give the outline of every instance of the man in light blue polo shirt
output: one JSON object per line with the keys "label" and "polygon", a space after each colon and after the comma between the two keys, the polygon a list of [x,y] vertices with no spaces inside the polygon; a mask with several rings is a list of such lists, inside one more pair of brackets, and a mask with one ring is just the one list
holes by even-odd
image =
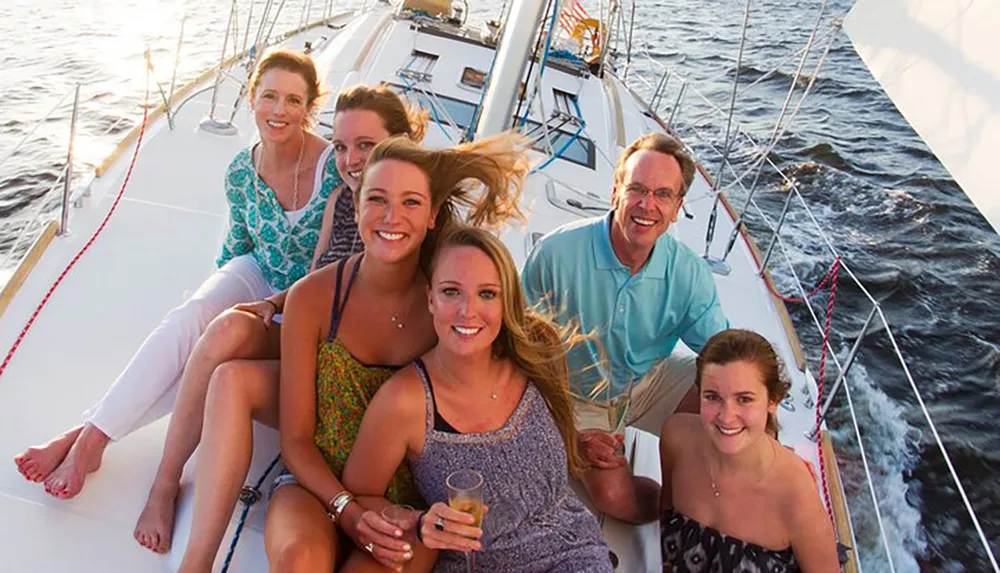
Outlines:
{"label": "man in light blue polo shirt", "polygon": [[577,399],[578,429],[581,450],[592,466],[582,481],[598,510],[624,521],[640,523],[656,519],[660,489],[655,481],[631,475],[621,454],[621,436],[592,428],[608,427],[607,408],[596,403],[631,393],[627,424],[658,434],[666,418],[676,410],[698,412],[699,399],[694,389],[695,355],[678,344],[679,340],[698,353],[711,336],[728,327],[707,262],[665,232],[676,221],[686,192],[694,178],[695,164],[676,139],[661,133],[641,136],[623,152],[616,167],[610,214],[567,224],[540,239],[525,263],[522,278],[529,305],[545,301],[560,323],[577,325],[582,333],[594,335],[594,341],[578,345],[569,351],[570,385]]}

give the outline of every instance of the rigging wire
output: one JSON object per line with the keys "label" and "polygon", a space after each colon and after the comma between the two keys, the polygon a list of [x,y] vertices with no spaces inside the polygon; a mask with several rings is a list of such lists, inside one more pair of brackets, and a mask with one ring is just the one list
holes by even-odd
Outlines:
{"label": "rigging wire", "polygon": [[[722,158],[717,174],[713,181],[713,191],[718,191],[725,165],[728,161],[728,157],[732,146],[732,141],[730,135],[732,126],[738,87],[746,41],[750,14],[751,0],[747,0],[745,8],[741,37],[735,69],[735,75],[727,120]],[[718,214],[718,208],[720,197],[716,194],[707,226],[706,241],[704,258],[708,258],[710,248],[714,235]]]}
{"label": "rigging wire", "polygon": [[118,207],[127,187],[137,160],[147,125],[149,110],[150,76],[150,67],[147,60],[146,75],[146,81],[143,110],[143,117],[136,140],[134,153],[126,171],[122,185],[107,214],[90,238],[64,268],[40,301],[8,351],[3,361],[0,365],[0,378],[4,374],[19,347],[49,300],[71,270],[95,242],[105,228]]}

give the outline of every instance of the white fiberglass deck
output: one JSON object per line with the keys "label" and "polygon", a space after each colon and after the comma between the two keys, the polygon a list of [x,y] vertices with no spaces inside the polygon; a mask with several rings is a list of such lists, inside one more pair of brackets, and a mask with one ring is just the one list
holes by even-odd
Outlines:
{"label": "white fiberglass deck", "polygon": [[[236,114],[238,136],[213,136],[196,128],[207,112],[211,95],[208,91],[183,107],[171,132],[163,119],[149,127],[125,196],[106,229],[51,298],[0,381],[0,458],[8,460],[27,446],[41,442],[81,421],[81,413],[100,398],[148,332],[211,272],[225,223],[224,170],[233,156],[256,137],[245,107]],[[189,527],[191,504],[189,481],[181,501],[172,554],[162,558],[140,547],[132,538],[132,529],[144,502],[161,450],[166,424],[164,419],[109,447],[101,469],[90,477],[81,496],[64,502],[46,495],[41,485],[26,482],[9,461],[0,463],[0,546],[4,571],[152,571],[177,567]],[[606,206],[611,186],[612,161],[620,151],[619,143],[661,128],[641,111],[627,90],[610,81],[549,69],[543,79],[545,110],[553,109],[551,86],[577,95],[588,136],[598,148],[593,169],[559,159],[531,178],[523,203],[531,218],[527,226],[509,229],[503,236],[519,264],[525,259],[533,233],[543,233],[589,212],[558,204],[563,194],[578,190],[585,205]],[[480,95],[456,83],[465,65],[487,70],[493,52],[482,45],[464,43],[462,51],[454,49],[455,39],[420,32],[408,22],[393,20],[388,12],[367,12],[338,32],[321,26],[288,40],[293,48],[312,40],[329,91],[354,83],[400,82],[396,71],[405,67],[415,47],[441,55],[427,90],[476,103]],[[54,240],[0,321],[0,348],[8,349],[34,309],[67,262],[78,252],[110,207],[133,153],[129,149],[95,185],[87,206],[73,212],[72,235]],[[729,277],[716,277],[725,312],[734,326],[752,328],[771,340],[789,365],[795,365],[791,347],[747,245],[741,241],[729,259],[733,269]],[[607,520],[604,527],[610,543],[623,560],[619,572],[659,569],[657,525],[637,529]],[[807,377],[792,366],[794,412],[779,408],[783,440],[815,465],[816,446],[803,438],[814,416],[801,402]],[[711,200],[709,184],[699,175],[686,201],[694,219],[681,219],[672,231],[700,254]],[[259,531],[264,504],[257,504],[240,545],[234,571],[266,571]],[[657,440],[647,437],[640,441],[636,470],[658,478]],[[254,482],[275,451],[275,433],[266,429],[248,480]],[[446,145],[458,130],[436,126],[426,140],[430,146]],[[217,101],[225,105],[235,101],[237,87],[225,82]],[[716,236],[727,237],[734,224],[723,211]],[[219,116],[228,116],[229,109],[220,104]]]}

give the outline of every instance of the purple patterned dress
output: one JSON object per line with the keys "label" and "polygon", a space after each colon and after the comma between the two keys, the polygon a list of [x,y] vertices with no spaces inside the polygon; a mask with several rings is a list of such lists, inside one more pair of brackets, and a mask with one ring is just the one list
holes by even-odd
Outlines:
{"label": "purple patterned dress", "polygon": [[[529,382],[517,408],[503,427],[493,432],[463,434],[441,430],[441,417],[436,424],[432,386],[424,364],[418,359],[415,364],[423,379],[427,405],[427,427],[423,454],[410,464],[417,488],[428,504],[447,502],[446,477],[456,470],[473,469],[485,476],[484,501],[490,511],[483,519],[482,550],[476,553],[477,570],[485,572],[552,573],[612,573],[608,548],[603,539],[597,521],[570,488],[564,444],[541,394]],[[465,556],[459,552],[441,551],[435,570],[439,573],[466,573]]]}

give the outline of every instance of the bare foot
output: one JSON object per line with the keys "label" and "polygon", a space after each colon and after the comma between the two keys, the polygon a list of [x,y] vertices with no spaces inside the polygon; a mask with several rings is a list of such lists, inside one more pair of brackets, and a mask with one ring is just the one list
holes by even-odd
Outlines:
{"label": "bare foot", "polygon": [[22,453],[14,457],[14,461],[20,473],[28,480],[32,482],[40,482],[46,479],[64,459],[79,435],[84,426],[80,425],[57,437],[44,445],[30,447]]}
{"label": "bare foot", "polygon": [[104,450],[110,440],[108,436],[95,427],[88,423],[84,427],[80,434],[61,463],[44,481],[46,492],[60,499],[69,499],[79,494],[83,487],[86,476],[100,468]]}
{"label": "bare foot", "polygon": [[179,490],[179,484],[175,483],[171,486],[160,486],[154,483],[151,489],[146,503],[138,519],[134,532],[134,538],[143,546],[156,553],[166,553],[170,548],[174,523],[176,500]]}

